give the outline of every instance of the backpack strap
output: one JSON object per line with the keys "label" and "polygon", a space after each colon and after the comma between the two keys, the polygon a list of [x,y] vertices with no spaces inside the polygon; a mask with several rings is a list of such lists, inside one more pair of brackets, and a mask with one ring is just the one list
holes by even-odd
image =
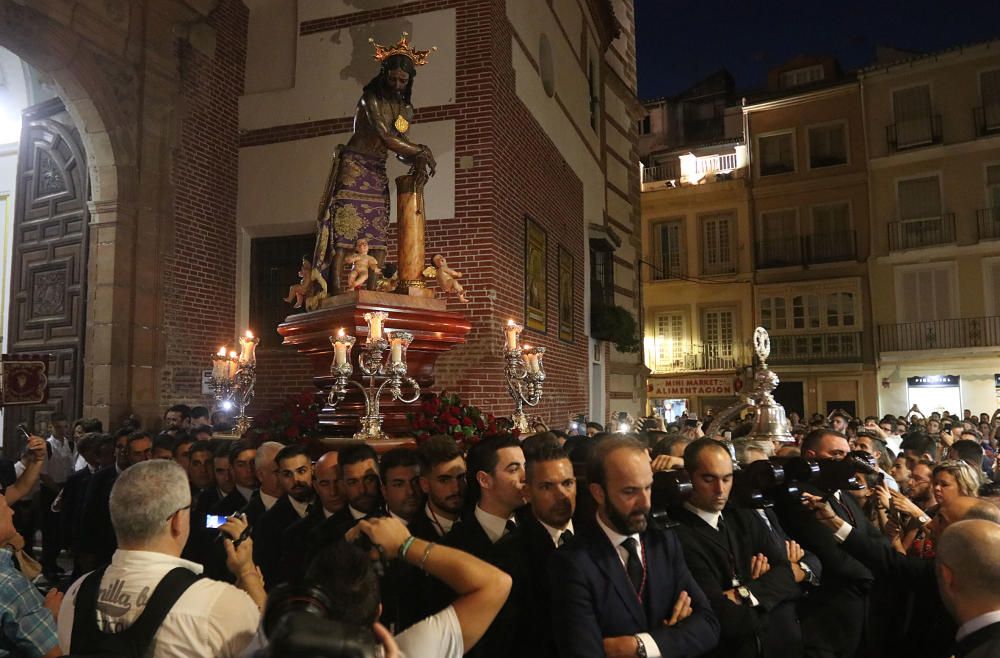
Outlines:
{"label": "backpack strap", "polygon": [[[200,577],[185,567],[176,567],[161,579],[139,617],[126,629],[117,633],[105,633],[97,627],[96,600],[103,571],[95,572],[85,580],[76,597],[71,650],[74,655],[100,654],[141,657],[146,655],[157,631],[176,602]],[[78,630],[83,631],[79,636],[80,645],[78,645]],[[92,628],[78,627],[80,623]]]}

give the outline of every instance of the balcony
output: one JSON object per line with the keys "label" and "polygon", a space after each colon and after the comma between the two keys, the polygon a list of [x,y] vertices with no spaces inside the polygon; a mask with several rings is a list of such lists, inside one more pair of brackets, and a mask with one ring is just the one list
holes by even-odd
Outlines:
{"label": "balcony", "polygon": [[815,264],[853,260],[857,259],[856,238],[855,231],[851,230],[812,234],[805,237],[804,253],[809,264]]}
{"label": "balcony", "polygon": [[994,208],[986,208],[977,210],[977,214],[978,236],[979,240],[985,240],[1000,239],[1000,207]]}
{"label": "balcony", "polygon": [[755,243],[755,261],[758,269],[792,266],[802,264],[802,241],[800,237],[794,235],[789,237],[768,237]]}
{"label": "balcony", "polygon": [[680,178],[680,164],[676,159],[658,164],[654,166],[644,167],[642,171],[642,183],[649,183],[668,180],[676,180]]}
{"label": "balcony", "polygon": [[1000,133],[1000,105],[996,103],[974,108],[974,120],[977,138]]}
{"label": "balcony", "polygon": [[941,116],[935,113],[922,118],[897,122],[886,127],[887,145],[890,153],[903,150],[942,143]]}
{"label": "balcony", "polygon": [[742,366],[741,356],[742,350],[740,345],[704,344],[692,343],[689,349],[682,349],[668,350],[667,353],[653,362],[653,372],[658,374],[695,371],[732,370]]}
{"label": "balcony", "polygon": [[930,247],[954,243],[956,239],[955,222],[954,213],[947,213],[937,217],[890,222],[888,226],[890,251],[898,251],[908,249]]}
{"label": "balcony", "polygon": [[947,349],[1000,346],[1000,316],[954,319],[883,325],[878,326],[880,352]]}
{"label": "balcony", "polygon": [[772,351],[768,360],[770,364],[781,365],[839,363],[856,363],[862,361],[862,347],[861,332],[849,333],[818,333],[812,334],[771,336]]}
{"label": "balcony", "polygon": [[755,243],[755,262],[758,269],[847,261],[856,259],[856,239],[854,230],[809,235],[801,237],[770,237]]}

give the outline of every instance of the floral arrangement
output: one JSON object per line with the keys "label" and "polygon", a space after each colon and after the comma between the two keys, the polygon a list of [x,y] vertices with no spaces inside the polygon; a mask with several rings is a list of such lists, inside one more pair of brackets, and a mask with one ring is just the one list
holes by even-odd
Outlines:
{"label": "floral arrangement", "polygon": [[316,394],[311,390],[296,396],[289,396],[279,408],[255,416],[248,434],[257,445],[267,441],[275,441],[288,445],[296,443],[306,444],[321,436],[318,416],[320,408]]}
{"label": "floral arrangement", "polygon": [[443,392],[421,400],[418,411],[408,414],[412,430],[418,443],[423,441],[433,435],[444,434],[451,436],[462,446],[466,448],[478,442],[482,436],[495,434],[499,431],[504,431],[501,422],[491,414],[484,412],[472,405],[464,404],[459,395]]}

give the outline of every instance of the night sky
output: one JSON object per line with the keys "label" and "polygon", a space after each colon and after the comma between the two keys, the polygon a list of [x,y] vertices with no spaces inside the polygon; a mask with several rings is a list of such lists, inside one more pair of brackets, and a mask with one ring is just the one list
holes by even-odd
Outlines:
{"label": "night sky", "polygon": [[948,2],[944,0],[866,0],[753,0],[739,1],[676,0],[635,0],[636,10],[639,95],[642,100],[677,94],[722,67],[733,73],[738,91],[763,87],[768,70],[797,55],[834,55],[846,71],[871,64],[877,44],[924,52],[1000,37],[1000,0]]}

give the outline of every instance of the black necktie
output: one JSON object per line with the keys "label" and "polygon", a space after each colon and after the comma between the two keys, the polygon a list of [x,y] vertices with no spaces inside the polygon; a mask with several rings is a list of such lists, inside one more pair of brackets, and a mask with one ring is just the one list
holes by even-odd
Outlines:
{"label": "black necktie", "polygon": [[573,536],[573,532],[568,529],[562,532],[559,536],[558,542],[558,546],[561,546],[572,540]]}
{"label": "black necktie", "polygon": [[637,593],[641,594],[643,575],[643,565],[638,550],[638,543],[635,538],[629,537],[621,544],[626,550],[628,555],[628,559],[626,563],[626,571]]}
{"label": "black necktie", "polygon": [[716,528],[719,533],[725,534],[726,530],[724,520],[721,514],[718,519]]}
{"label": "black necktie", "polygon": [[509,534],[513,532],[517,529],[517,523],[512,519],[507,519],[505,526],[505,534]]}

